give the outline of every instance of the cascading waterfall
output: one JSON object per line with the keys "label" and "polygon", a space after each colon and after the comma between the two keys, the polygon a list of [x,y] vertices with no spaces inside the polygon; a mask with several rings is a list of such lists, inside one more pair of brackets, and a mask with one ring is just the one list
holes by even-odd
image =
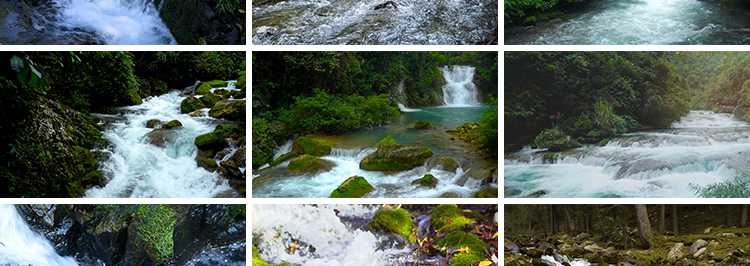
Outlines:
{"label": "cascading waterfall", "polygon": [[604,147],[588,146],[560,153],[554,162],[544,158],[545,150],[525,148],[518,152],[506,156],[504,169],[506,192],[506,196],[519,197],[659,197],[698,197],[690,188],[690,184],[701,186],[727,181],[750,169],[750,165],[743,159],[750,155],[750,126],[746,123],[735,119],[729,114],[715,114],[709,111],[693,111],[672,125],[672,129],[666,130],[629,133],[613,139]]}
{"label": "cascading waterfall", "polygon": [[[113,145],[102,152],[110,154],[109,159],[99,164],[108,181],[107,186],[92,188],[86,192],[86,197],[194,197],[209,198],[230,190],[229,184],[216,173],[211,173],[198,166],[195,160],[198,148],[193,143],[196,136],[213,131],[216,126],[222,124],[223,120],[206,117],[194,117],[179,112],[181,102],[185,97],[180,95],[180,91],[174,90],[164,95],[146,98],[141,105],[125,107],[127,114],[121,116],[99,115],[104,119],[113,120],[103,131],[104,137]],[[176,119],[182,123],[182,127],[161,131],[156,131],[146,127],[146,121],[156,119],[166,122]],[[149,134],[158,134],[166,140],[163,148],[149,143]],[[225,89],[233,89],[231,84]]]}
{"label": "cascading waterfall", "polygon": [[154,5],[153,0],[60,0],[52,2],[54,10],[39,11],[37,29],[42,29],[65,38],[65,34],[78,32],[82,29],[92,32],[96,38],[107,44],[144,44],[148,45],[159,44],[177,44],[175,39],[159,16],[159,11]]}
{"label": "cascading waterfall", "polygon": [[478,99],[478,93],[476,87],[473,82],[474,74],[476,68],[471,66],[463,66],[456,65],[452,66],[444,66],[441,70],[446,81],[446,85],[443,86],[443,100],[446,106],[474,106],[479,104]]}
{"label": "cascading waterfall", "polygon": [[32,231],[23,218],[18,214],[13,205],[0,205],[0,244],[0,265],[38,265],[61,266],[74,266],[78,265],[75,259],[68,257],[62,257],[57,254],[50,241],[38,234]]}

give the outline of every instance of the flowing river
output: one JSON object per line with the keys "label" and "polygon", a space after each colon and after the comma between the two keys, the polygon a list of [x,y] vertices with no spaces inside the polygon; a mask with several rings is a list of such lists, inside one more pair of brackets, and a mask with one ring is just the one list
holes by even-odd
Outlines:
{"label": "flowing river", "polygon": [[728,44],[737,45],[750,43],[750,13],[737,8],[698,0],[605,0],[594,2],[579,10],[573,11],[566,17],[538,23],[533,26],[520,26],[506,27],[504,36],[505,44],[530,45],[639,45],[643,44],[656,45],[674,44],[679,45],[689,45],[704,44],[709,45]]}
{"label": "flowing river", "polygon": [[[117,115],[97,115],[108,123],[102,133],[111,146],[101,151],[109,155],[107,160],[100,162],[100,169],[109,182],[103,187],[96,187],[86,191],[86,197],[122,198],[127,197],[145,198],[150,197],[193,197],[208,198],[220,196],[237,196],[230,188],[227,181],[214,172],[209,172],[198,166],[195,160],[198,149],[193,143],[196,136],[214,131],[217,125],[232,125],[228,121],[207,117],[194,117],[180,112],[180,102],[187,97],[180,95],[181,91],[174,90],[159,96],[146,98],[141,105],[121,108],[125,114]],[[145,126],[148,120],[156,119],[166,122],[176,119],[182,123],[182,127],[157,132]],[[164,133],[165,143],[162,147],[149,143],[148,135]],[[224,89],[234,90],[233,82],[229,82],[229,87]],[[217,162],[228,159],[229,155],[219,158]],[[206,113],[210,108],[204,108]]]}
{"label": "flowing river", "polygon": [[[476,192],[480,190],[481,180],[468,177],[482,170],[483,162],[450,139],[451,135],[444,132],[448,129],[453,129],[467,122],[475,122],[480,119],[485,106],[479,104],[476,88],[471,81],[474,75],[474,67],[462,66],[442,67],[447,84],[443,88],[445,106],[416,109],[404,108],[399,120],[393,124],[376,127],[370,130],[351,132],[333,137],[335,144],[330,155],[320,157],[337,164],[331,171],[313,176],[305,175],[294,175],[285,173],[288,161],[253,177],[253,197],[294,197],[315,198],[326,197],[346,179],[355,175],[363,176],[376,188],[365,197],[411,197],[434,198],[442,196],[449,197],[470,197]],[[456,173],[435,169],[428,170],[425,166],[417,167],[411,170],[390,174],[379,171],[367,171],[359,168],[359,162],[376,150],[369,147],[387,136],[391,135],[400,144],[414,144],[423,146],[432,150],[435,156],[451,157],[461,164]],[[428,173],[433,175],[439,180],[436,188],[420,187],[410,184]],[[437,128],[432,130],[420,130],[411,128],[418,120],[427,121]],[[291,142],[293,138],[275,152],[275,158],[291,151]]]}
{"label": "flowing river", "polygon": [[166,44],[177,44],[175,39],[160,18],[158,9],[153,0],[71,0],[39,1],[38,5],[28,5],[14,1],[0,0],[0,44],[45,44],[49,45],[62,44],[139,44],[143,45]]}
{"label": "flowing river", "polygon": [[70,257],[62,257],[57,254],[51,242],[32,230],[18,213],[13,205],[4,204],[0,206],[0,243],[3,243],[0,249],[0,265],[38,265],[61,266],[76,266],[78,265],[75,259]]}
{"label": "flowing river", "polygon": [[718,114],[708,111],[691,111],[688,115],[672,125],[672,129],[629,133],[613,139],[605,146],[588,146],[562,152],[552,164],[542,158],[545,150],[526,148],[520,151],[506,156],[504,162],[505,197],[551,197],[555,198],[578,197],[628,197],[651,198],[656,197],[675,198],[698,197],[689,185],[705,186],[709,184],[731,180],[743,172],[750,171],[750,165],[746,159],[750,154],[750,124],[734,119],[731,114]]}
{"label": "flowing river", "polygon": [[361,44],[384,45],[423,44],[475,44],[487,40],[497,27],[498,2],[493,0],[397,0],[393,1],[397,7],[374,10],[375,6],[389,1],[382,0],[290,0],[268,5],[254,5],[253,10],[253,44],[267,45],[274,44]]}

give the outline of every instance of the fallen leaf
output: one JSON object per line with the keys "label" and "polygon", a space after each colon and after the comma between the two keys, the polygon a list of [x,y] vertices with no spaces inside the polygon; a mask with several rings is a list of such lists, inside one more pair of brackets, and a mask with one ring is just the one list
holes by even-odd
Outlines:
{"label": "fallen leaf", "polygon": [[455,251],[458,252],[466,252],[466,253],[470,252],[470,251],[469,247],[463,247],[465,248],[460,248]]}
{"label": "fallen leaf", "polygon": [[480,266],[487,266],[492,265],[492,262],[488,260],[486,260],[481,262],[477,265]]}

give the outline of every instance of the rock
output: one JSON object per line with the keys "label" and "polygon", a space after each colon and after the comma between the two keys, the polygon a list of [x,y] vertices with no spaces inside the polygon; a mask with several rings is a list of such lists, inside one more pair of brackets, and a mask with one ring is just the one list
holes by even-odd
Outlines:
{"label": "rock", "polygon": [[192,117],[206,117],[207,115],[205,111],[203,110],[198,110],[191,112],[189,115]]}
{"label": "rock", "polygon": [[153,131],[155,132],[151,132],[146,135],[147,139],[147,143],[155,146],[164,148],[166,147],[166,143],[171,140],[171,136],[172,135],[167,132],[161,131]]}
{"label": "rock", "polygon": [[544,196],[548,194],[548,191],[546,190],[539,190],[530,194],[529,197],[535,198],[539,198]]}
{"label": "rock", "polygon": [[708,249],[705,247],[703,247],[701,248],[694,253],[693,256],[694,258],[698,258]]}
{"label": "rock", "polygon": [[200,158],[196,158],[197,166],[201,167],[210,172],[214,172],[218,169],[218,165],[214,159],[210,158],[202,157],[198,157]]}
{"label": "rock", "polygon": [[532,265],[535,266],[550,266],[548,265],[543,261],[539,258],[533,258],[531,261]]}
{"label": "rock", "polygon": [[676,263],[675,262],[675,266],[692,266],[697,264],[692,263],[694,262],[686,258],[684,258]]}
{"label": "rock", "polygon": [[292,160],[287,167],[286,173],[291,174],[316,174],[329,171],[335,166],[335,163],[322,159],[316,157],[308,154],[304,154]]}
{"label": "rock", "polygon": [[515,243],[511,241],[505,240],[504,243],[504,249],[514,254],[518,254],[520,250],[520,247]]}
{"label": "rock", "polygon": [[181,113],[189,113],[196,110],[200,109],[205,108],[205,107],[201,100],[195,97],[191,96],[189,96],[181,102],[180,107]]}
{"label": "rock", "polygon": [[227,174],[226,177],[234,179],[241,179],[243,178],[243,174],[233,160],[228,160],[228,161],[224,161],[220,162],[220,166],[224,168],[226,170],[222,172],[224,172]]}
{"label": "rock", "polygon": [[708,247],[712,247],[711,248],[719,246],[721,244],[718,241],[712,240],[708,243]]}
{"label": "rock", "polygon": [[358,176],[352,176],[347,179],[330,194],[329,198],[360,198],[374,189],[374,187],[370,184],[367,181],[364,177]]}
{"label": "rock", "polygon": [[583,248],[586,251],[590,253],[595,253],[599,251],[604,250],[596,244],[594,243],[595,244],[588,245]]}
{"label": "rock", "polygon": [[229,160],[233,161],[238,167],[246,167],[246,148],[244,147],[239,149],[231,156]]}
{"label": "rock", "polygon": [[[220,150],[227,146],[228,144],[225,138],[224,132],[220,130],[209,133],[203,134],[196,137],[193,143],[200,149],[208,150],[209,149]],[[273,155],[271,149],[271,156]]]}
{"label": "rock", "polygon": [[417,121],[413,127],[415,129],[431,129],[435,128],[432,124],[426,121],[423,121],[419,120],[421,121]]}
{"label": "rock", "polygon": [[415,167],[424,165],[426,159],[432,156],[433,152],[429,149],[416,145],[401,145],[397,144],[383,143],[388,137],[379,143],[378,149],[373,153],[363,159],[360,163],[360,169],[372,171],[401,171],[413,169]]}
{"label": "rock", "polygon": [[682,251],[681,251],[684,245],[682,243],[678,243],[674,246],[673,246],[668,254],[667,258],[671,261],[677,261],[683,258],[684,255],[683,255]]}
{"label": "rock", "polygon": [[732,233],[720,233],[718,234],[717,235],[717,236],[722,237],[730,238],[734,238],[737,237],[736,234]]}
{"label": "rock", "polygon": [[215,106],[219,99],[216,95],[210,92],[206,92],[200,99],[201,101],[204,105],[204,106],[209,108]]}
{"label": "rock", "polygon": [[161,125],[162,122],[160,120],[156,119],[151,119],[146,122],[146,127],[148,128],[152,128],[152,129],[156,127],[157,126]]}
{"label": "rock", "polygon": [[388,135],[375,146],[378,148],[379,148],[384,145],[396,145],[397,143],[392,137],[391,135]]}
{"label": "rock", "polygon": [[246,101],[220,101],[208,111],[209,116],[216,118],[219,118],[236,121],[237,120],[245,120],[246,114]]}
{"label": "rock", "polygon": [[312,136],[301,136],[295,139],[293,143],[292,152],[299,154],[309,154],[315,156],[322,156],[329,155],[331,151],[331,145],[327,142],[323,140],[316,139]]}
{"label": "rock", "polygon": [[376,5],[374,8],[374,10],[378,10],[386,8],[386,9],[390,7],[394,9],[398,9],[397,5],[392,1],[388,1],[381,4]]}
{"label": "rock", "polygon": [[451,158],[447,157],[432,157],[426,161],[426,164],[428,171],[434,169],[440,169],[446,171],[455,173],[460,166],[458,162]]}
{"label": "rock", "polygon": [[431,174],[426,174],[421,178],[413,181],[411,185],[418,185],[427,186],[433,188],[437,187],[438,180]]}
{"label": "rock", "polygon": [[166,129],[170,129],[176,127],[181,127],[182,125],[180,121],[178,120],[171,120],[171,121],[165,124],[164,124],[162,128]]}
{"label": "rock", "polygon": [[474,198],[498,198],[498,189],[496,188],[490,188],[488,189],[487,189],[474,193]]}
{"label": "rock", "polygon": [[376,212],[370,222],[370,227],[375,230],[380,230],[388,232],[392,232],[401,235],[404,239],[410,243],[414,243],[416,239],[413,232],[414,226],[414,221],[406,210],[402,209],[384,209]]}
{"label": "rock", "polygon": [[573,238],[578,241],[582,241],[589,240],[590,235],[586,233],[581,233],[575,237]]}
{"label": "rock", "polygon": [[583,258],[587,260],[592,263],[600,263],[602,260],[602,258],[598,255],[594,253],[587,253],[583,255]]}
{"label": "rock", "polygon": [[693,254],[697,252],[700,249],[708,245],[708,242],[702,239],[697,239],[691,246],[691,248],[689,254]]}
{"label": "rock", "polygon": [[540,249],[536,248],[532,248],[532,249],[527,250],[526,254],[530,257],[535,258],[540,258],[543,254],[544,256],[544,251]]}
{"label": "rock", "polygon": [[710,227],[706,228],[703,232],[705,234],[709,234],[710,233],[712,228]]}
{"label": "rock", "polygon": [[447,192],[440,195],[439,198],[461,198],[461,197],[458,193],[452,192]]}

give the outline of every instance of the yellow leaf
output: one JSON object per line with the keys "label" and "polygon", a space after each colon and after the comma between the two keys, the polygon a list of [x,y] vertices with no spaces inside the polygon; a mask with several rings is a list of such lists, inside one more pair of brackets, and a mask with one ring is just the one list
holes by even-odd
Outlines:
{"label": "yellow leaf", "polygon": [[243,13],[244,15],[245,11],[242,9],[238,9],[239,13]]}
{"label": "yellow leaf", "polygon": [[469,247],[463,247],[465,248],[460,248],[455,251],[458,252],[468,252],[466,253],[470,252],[470,251]]}
{"label": "yellow leaf", "polygon": [[481,262],[480,262],[478,266],[487,266],[492,265],[492,262],[488,260],[486,260]]}

